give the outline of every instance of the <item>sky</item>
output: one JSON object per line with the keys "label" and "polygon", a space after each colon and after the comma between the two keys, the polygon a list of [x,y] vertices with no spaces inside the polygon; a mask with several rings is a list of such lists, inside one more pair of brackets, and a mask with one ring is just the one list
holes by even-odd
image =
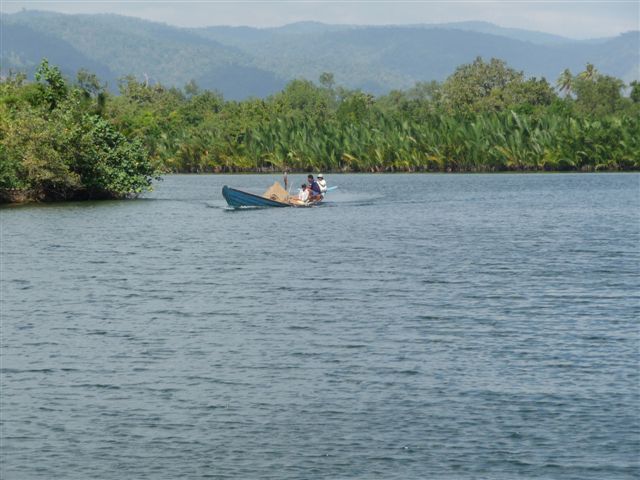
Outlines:
{"label": "sky", "polygon": [[627,31],[640,29],[640,0],[615,0],[611,1],[575,0],[564,1],[546,0],[529,1],[515,0],[401,0],[397,1],[379,0],[331,0],[327,1],[291,0],[270,1],[264,0],[189,0],[185,1],[153,0],[136,1],[124,0],[107,1],[77,0],[60,1],[0,0],[0,12],[11,13],[23,10],[45,10],[66,13],[112,13],[142,18],[183,27],[197,27],[219,25],[269,27],[302,21],[314,21],[335,24],[378,25],[394,25],[467,21],[488,21],[504,27],[541,31],[578,39],[614,36]]}

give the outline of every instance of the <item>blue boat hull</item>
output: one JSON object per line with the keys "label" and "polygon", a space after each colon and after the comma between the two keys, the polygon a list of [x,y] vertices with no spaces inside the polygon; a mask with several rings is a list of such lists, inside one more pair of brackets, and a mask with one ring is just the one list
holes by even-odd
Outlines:
{"label": "blue boat hull", "polygon": [[229,187],[225,185],[222,190],[222,193],[229,206],[236,208],[243,207],[292,207],[290,204],[268,199],[261,196],[238,190]]}

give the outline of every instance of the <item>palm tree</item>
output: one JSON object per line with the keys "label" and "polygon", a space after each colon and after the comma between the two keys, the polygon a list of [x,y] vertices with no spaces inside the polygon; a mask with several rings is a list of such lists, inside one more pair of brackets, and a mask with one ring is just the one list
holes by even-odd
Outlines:
{"label": "palm tree", "polygon": [[557,87],[558,87],[559,91],[565,93],[565,96],[570,96],[573,86],[573,76],[570,70],[567,67],[562,73],[558,79],[556,83]]}
{"label": "palm tree", "polygon": [[591,81],[596,79],[599,75],[598,71],[593,64],[589,63],[587,63],[585,69],[585,71],[580,73],[579,76],[582,79]]}

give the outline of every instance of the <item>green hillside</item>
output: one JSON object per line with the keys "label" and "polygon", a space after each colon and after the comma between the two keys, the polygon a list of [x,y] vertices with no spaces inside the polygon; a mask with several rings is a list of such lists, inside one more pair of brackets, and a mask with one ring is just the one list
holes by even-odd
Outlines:
{"label": "green hillside", "polygon": [[501,58],[528,76],[544,77],[553,83],[565,68],[578,72],[588,62],[596,65],[601,72],[629,81],[640,77],[637,46],[640,42],[640,32],[631,32],[615,38],[598,41],[573,41],[544,33],[504,28],[482,22],[466,22],[454,24],[374,27],[370,26],[329,25],[313,22],[303,22],[276,28],[261,29],[246,27],[212,27],[197,29],[184,29],[134,18],[111,15],[65,15],[56,13],[26,11],[0,17],[3,41],[0,50],[2,73],[17,69],[30,73],[43,57],[51,59],[70,77],[81,67],[95,72],[115,89],[116,79],[126,75],[133,75],[148,82],[180,87],[194,79],[200,87],[222,92],[228,99],[240,99],[252,96],[263,97],[278,91],[293,78],[305,78],[316,80],[322,72],[333,72],[338,85],[379,94],[410,87],[417,82],[446,79],[458,65],[473,61],[477,56]]}
{"label": "green hillside", "polygon": [[[88,70],[93,64],[116,74],[113,78],[131,74],[153,83],[157,82],[167,85],[182,86],[194,79],[205,87],[214,89],[232,84],[237,91],[227,88],[232,97],[251,95],[254,91],[242,91],[242,85],[253,87],[257,80],[268,86],[268,90],[257,89],[255,95],[264,95],[282,87],[285,82],[269,72],[261,71],[253,65],[253,58],[240,50],[194,34],[186,30],[133,18],[111,15],[65,15],[43,12],[26,12],[2,17],[3,31],[6,27],[8,38],[19,27],[27,28],[34,33],[32,37],[23,39],[22,43],[32,45],[29,51],[32,55],[20,61],[36,66],[42,57],[51,57],[52,46],[39,38],[44,35],[70,46],[87,59]],[[73,75],[79,62],[65,59],[63,55],[56,55],[63,71],[68,75]],[[8,47],[2,46],[2,57],[8,61],[3,63],[3,70],[21,67],[10,60],[15,56]],[[254,82],[247,83],[244,78],[247,74],[254,78]]]}
{"label": "green hillside", "polygon": [[[257,64],[263,69],[280,72],[289,78],[302,77],[315,79],[324,71],[334,72],[338,83],[379,93],[396,88],[406,88],[418,81],[443,80],[459,65],[473,60],[477,56],[501,58],[530,76],[543,77],[554,81],[564,69],[579,70],[587,63],[595,63],[604,72],[629,81],[639,78],[637,46],[640,41],[640,32],[632,32],[596,43],[558,40],[552,45],[542,33],[539,37],[541,43],[537,44],[501,35],[473,31],[466,24],[464,29],[420,26],[402,27],[343,27],[332,29],[309,28],[302,32],[279,29],[259,29],[214,27],[194,31],[207,38],[228,44],[255,55]],[[522,31],[516,31],[518,37],[526,38]]]}

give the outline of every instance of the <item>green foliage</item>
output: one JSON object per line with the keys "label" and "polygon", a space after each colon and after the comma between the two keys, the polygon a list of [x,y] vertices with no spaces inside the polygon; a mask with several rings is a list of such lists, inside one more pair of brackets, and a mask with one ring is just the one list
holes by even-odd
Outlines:
{"label": "green foliage", "polygon": [[565,69],[560,76],[557,81],[556,85],[559,91],[567,96],[572,93],[573,85],[573,75],[569,69]]}
{"label": "green foliage", "polygon": [[94,105],[89,107],[98,115],[102,115],[104,111],[107,97],[106,89],[106,85],[102,84],[96,75],[83,69],[78,71],[76,80],[77,86],[82,93],[82,95],[89,106],[92,104]]}
{"label": "green foliage", "polygon": [[506,106],[510,109],[515,110],[521,113],[532,113],[537,109],[543,108],[551,105],[555,98],[554,90],[549,83],[544,79],[533,78],[520,82],[512,82],[505,88],[502,97]]}
{"label": "green foliage", "polygon": [[184,88],[185,94],[189,97],[191,97],[197,95],[200,91],[200,89],[195,80],[191,79],[185,86]]}
{"label": "green foliage", "polygon": [[524,77],[523,72],[518,72],[508,67],[504,61],[493,58],[487,63],[479,56],[472,64],[462,65],[445,81],[443,88],[446,103],[452,112],[471,113],[498,111],[502,110],[508,105],[503,95],[508,88],[513,89],[513,84],[523,83]]}
{"label": "green foliage", "polygon": [[352,92],[345,95],[340,104],[336,113],[338,119],[344,122],[360,122],[368,117],[371,107],[374,103],[374,99],[371,95],[360,92]]}
{"label": "green foliage", "polygon": [[631,98],[623,98],[621,80],[599,74],[593,65],[575,77],[565,70],[558,85],[566,94],[560,99],[545,79],[527,79],[499,60],[477,61],[461,67],[444,83],[417,83],[413,88],[376,98],[364,92],[335,87],[330,72],[320,76],[321,87],[307,80],[292,80],[283,91],[264,100],[226,101],[220,94],[200,89],[192,81],[181,91],[129,77],[120,80],[120,96],[109,95],[96,75],[80,71],[75,85],[68,86],[56,68],[42,62],[38,83],[29,83],[21,76],[9,76],[0,83],[0,189],[27,189],[49,199],[135,196],[149,187],[156,171],[199,172],[274,171],[284,169],[303,171],[443,171],[468,172],[574,170],[636,170],[640,168],[640,105],[637,100],[638,83],[632,84]]}
{"label": "green foliage", "polygon": [[515,110],[522,113],[533,113],[537,108],[549,106],[555,97],[554,91],[545,79],[525,79],[523,72],[518,72],[508,67],[505,62],[495,59],[485,62],[479,57],[471,64],[460,66],[444,83],[441,91],[435,91],[439,96],[449,112],[470,115],[508,110]]}
{"label": "green foliage", "polygon": [[43,59],[41,63],[36,71],[35,76],[36,81],[40,82],[42,99],[49,105],[49,109],[51,110],[55,109],[59,102],[66,98],[67,92],[67,86],[65,81],[59,68],[55,66],[50,66],[47,59]]}
{"label": "green foliage", "polygon": [[621,80],[613,77],[599,74],[592,64],[587,64],[586,69],[573,79],[573,89],[576,95],[576,108],[581,113],[593,116],[604,116],[614,113],[623,108],[623,102],[622,91],[624,84]]}
{"label": "green foliage", "polygon": [[34,197],[47,200],[79,198],[119,198],[137,194],[149,188],[155,173],[149,162],[145,148],[138,140],[130,141],[107,121],[96,115],[95,106],[87,100],[93,96],[97,99],[102,92],[98,80],[89,73],[80,73],[78,86],[71,88],[67,86],[56,67],[50,67],[45,59],[39,69],[38,95],[34,97],[32,86],[12,79],[0,83],[0,189],[30,191]]}
{"label": "green foliage", "polygon": [[330,104],[330,94],[327,90],[318,87],[310,81],[299,79],[291,81],[287,84],[283,91],[273,96],[272,101],[277,105],[276,109],[281,112],[301,112],[305,115],[309,115],[313,116],[325,114]]}
{"label": "green foliage", "polygon": [[636,81],[632,81],[630,84],[631,90],[630,94],[630,98],[633,103],[640,104],[640,82]]}
{"label": "green foliage", "polygon": [[72,142],[77,147],[71,168],[73,172],[79,176],[83,186],[86,190],[107,196],[124,197],[141,193],[149,187],[154,176],[154,170],[147,160],[146,151],[138,140],[128,141],[126,137],[116,130],[105,120],[93,115],[84,115],[82,121],[82,128],[78,129]]}
{"label": "green foliage", "polygon": [[[205,172],[297,170],[359,171],[501,171],[637,169],[640,152],[635,138],[640,136],[630,103],[612,119],[603,118],[595,124],[572,97],[559,98],[545,79],[527,79],[497,60],[486,63],[478,58],[472,65],[459,68],[464,75],[453,77],[443,84],[435,82],[421,83],[406,91],[395,91],[377,99],[366,93],[332,86],[330,73],[322,74],[319,86],[304,80],[293,80],[282,92],[265,100],[252,99],[241,102],[226,102],[221,96],[205,91],[189,96],[171,96],[160,88],[137,83],[134,90],[150,89],[157,92],[142,104],[137,101],[143,94],[125,95],[112,100],[110,114],[117,124],[142,139],[156,163],[168,171]],[[458,82],[467,85],[481,83],[471,88],[483,93],[454,108],[450,94],[459,87]],[[482,72],[489,72],[488,80],[483,82]]]}
{"label": "green foliage", "polygon": [[319,80],[321,85],[326,88],[330,90],[332,90],[333,89],[335,85],[335,81],[334,74],[330,72],[324,72],[320,75]]}

